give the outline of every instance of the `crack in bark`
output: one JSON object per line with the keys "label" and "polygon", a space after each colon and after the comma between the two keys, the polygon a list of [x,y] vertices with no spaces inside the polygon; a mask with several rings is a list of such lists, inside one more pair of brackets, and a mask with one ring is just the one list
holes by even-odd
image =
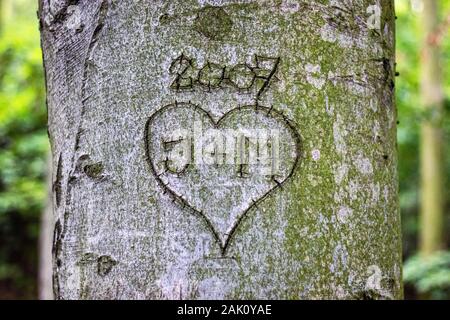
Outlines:
{"label": "crack in bark", "polygon": [[52,248],[53,264],[53,273],[52,278],[53,286],[52,284],[54,297],[58,299],[60,295],[60,288],[58,272],[57,271],[61,262],[60,263],[61,241],[61,226],[60,219],[58,219],[55,224],[53,234]]}
{"label": "crack in bark", "polygon": [[62,172],[63,165],[62,162],[62,154],[60,151],[57,167],[56,176],[55,180],[53,184],[53,190],[55,193],[55,199],[57,208],[59,207],[61,202],[62,182],[63,177]]}

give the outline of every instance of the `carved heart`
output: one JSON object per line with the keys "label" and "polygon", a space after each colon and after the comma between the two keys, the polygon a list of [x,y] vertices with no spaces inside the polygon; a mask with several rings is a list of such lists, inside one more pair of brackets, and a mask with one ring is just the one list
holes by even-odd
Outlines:
{"label": "carved heart", "polygon": [[244,106],[230,110],[216,121],[211,114],[198,106],[190,103],[175,103],[163,107],[157,111],[148,119],[145,130],[145,138],[147,157],[152,171],[161,187],[182,207],[200,216],[206,223],[218,242],[224,255],[242,219],[272,192],[283,185],[292,176],[299,162],[300,150],[300,137],[291,121],[276,109],[255,105]]}

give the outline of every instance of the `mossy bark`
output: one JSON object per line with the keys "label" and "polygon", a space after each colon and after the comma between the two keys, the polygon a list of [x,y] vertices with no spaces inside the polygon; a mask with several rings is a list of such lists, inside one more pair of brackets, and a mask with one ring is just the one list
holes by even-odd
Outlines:
{"label": "mossy bark", "polygon": [[[345,1],[192,1],[42,1],[39,12],[47,82],[50,138],[53,152],[55,225],[54,246],[54,292],[58,299],[183,299],[253,298],[294,299],[369,299],[402,297],[400,224],[397,197],[396,111],[394,101],[394,15],[393,0],[378,1],[381,9],[380,29],[372,29],[367,26],[369,0]],[[159,157],[158,137],[189,121],[189,109],[203,115],[202,121],[217,128],[261,125],[284,132],[280,139],[287,160],[280,163],[282,179],[262,182],[253,177],[239,185],[235,177],[212,175],[191,175],[182,183],[161,179],[153,160]],[[227,183],[234,184],[233,192],[215,200],[210,194]],[[229,221],[221,222],[219,213],[232,212]],[[180,118],[174,119],[160,114],[167,110]],[[194,197],[184,189],[185,185],[199,193]],[[185,114],[175,113],[183,107]]]}

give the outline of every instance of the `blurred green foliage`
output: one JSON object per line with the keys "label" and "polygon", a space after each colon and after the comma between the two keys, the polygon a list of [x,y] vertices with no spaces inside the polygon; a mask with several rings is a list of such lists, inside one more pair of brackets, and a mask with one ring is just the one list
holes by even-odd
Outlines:
{"label": "blurred green foliage", "polygon": [[[423,35],[421,28],[422,23],[419,10],[414,10],[413,2],[420,6],[420,1],[396,0],[397,30],[397,70],[400,74],[396,83],[397,104],[399,121],[398,130],[399,165],[400,204],[402,214],[403,244],[404,257],[407,261],[405,265],[405,280],[408,285],[405,294],[406,298],[417,298],[416,292],[425,293],[434,298],[450,298],[449,292],[450,278],[444,279],[450,276],[448,263],[436,263],[433,267],[433,275],[427,272],[412,272],[412,270],[423,270],[419,268],[424,260],[417,257],[417,239],[420,226],[419,220],[420,192],[420,173],[419,169],[420,129],[421,120],[426,116],[420,103],[420,63],[421,43]],[[442,48],[442,60],[443,82],[446,98],[450,99],[450,31],[443,37]],[[445,136],[444,141],[450,141],[450,125],[449,112],[447,108],[444,121],[442,124]],[[441,21],[450,14],[450,0],[440,0]],[[450,176],[450,147],[446,151],[446,177]],[[445,190],[447,202],[447,210],[450,209],[448,201],[450,194],[449,182],[447,178]],[[431,281],[441,281],[442,286],[430,285],[424,286]],[[448,253],[437,253],[444,257],[448,257]],[[449,241],[447,233],[445,233],[447,247]],[[444,230],[449,230],[450,225],[446,225]],[[424,264],[422,268],[427,268],[428,264]]]}
{"label": "blurred green foliage", "polygon": [[430,256],[424,257],[419,256],[419,255],[411,257],[404,265],[404,279],[405,283],[415,285],[419,293],[427,296],[432,299],[448,299],[450,295],[450,252],[444,252],[438,252]]}
{"label": "blurred green foliage", "polygon": [[13,0],[8,3],[7,11],[2,11],[0,37],[0,241],[1,245],[0,256],[0,298],[36,298],[37,254],[40,214],[46,199],[45,175],[48,146],[46,130],[46,113],[42,61],[39,39],[38,21],[35,14],[36,6],[35,1],[30,7],[30,2]]}
{"label": "blurred green foliage", "polygon": [[[37,252],[40,215],[46,200],[45,167],[48,150],[44,85],[35,1],[23,0],[9,0],[9,9],[0,13],[0,170],[0,298],[36,298]],[[420,123],[423,117],[419,94],[420,76],[420,53],[421,27],[420,14],[412,9],[410,0],[396,0],[397,20],[397,69],[400,73],[397,83],[397,104],[400,123],[398,129],[399,156],[400,204],[402,213],[404,242],[404,256],[408,260],[403,271],[407,287],[406,298],[412,298],[425,293],[434,298],[449,298],[450,274],[449,270],[450,253],[444,252],[425,260],[417,256],[417,234],[420,226],[418,220],[419,194],[419,145]],[[450,97],[450,31],[444,39],[442,56],[446,97]],[[450,0],[440,0],[442,16],[450,14]],[[450,123],[447,110],[446,120],[443,125],[445,130],[445,140],[450,141]],[[446,177],[450,172],[450,148],[447,148]],[[446,183],[446,199],[450,199],[450,188]]]}

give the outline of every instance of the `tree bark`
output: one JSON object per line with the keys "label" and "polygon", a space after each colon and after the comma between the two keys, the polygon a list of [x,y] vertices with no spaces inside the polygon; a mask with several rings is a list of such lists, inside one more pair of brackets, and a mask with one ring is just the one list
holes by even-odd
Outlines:
{"label": "tree bark", "polygon": [[444,141],[442,127],[444,96],[443,92],[440,59],[440,48],[439,41],[435,41],[433,34],[438,31],[439,21],[437,0],[424,1],[423,17],[424,37],[421,59],[421,93],[425,116],[421,132],[421,195],[420,250],[422,254],[427,255],[442,249],[443,243],[444,209],[444,163],[443,159]]}
{"label": "tree bark", "polygon": [[320,1],[108,1],[41,1],[39,11],[47,84],[50,140],[52,145],[55,230],[53,247],[54,263],[54,290],[56,299],[218,299],[222,298],[313,299],[356,299],[401,298],[401,241],[397,194],[396,113],[394,102],[394,1],[379,1],[381,12],[379,30],[368,26],[370,0],[334,1],[327,5]]}

